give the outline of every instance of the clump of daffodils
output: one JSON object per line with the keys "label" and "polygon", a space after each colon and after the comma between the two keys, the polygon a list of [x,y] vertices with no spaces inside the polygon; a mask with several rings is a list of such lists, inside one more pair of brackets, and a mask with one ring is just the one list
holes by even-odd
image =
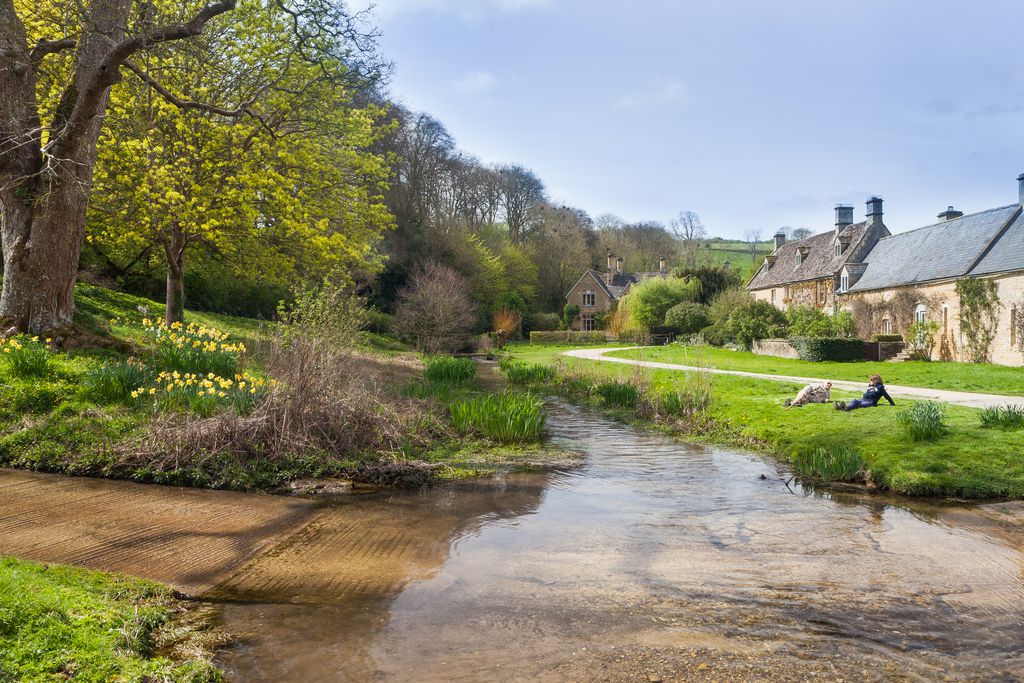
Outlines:
{"label": "clump of daffodils", "polygon": [[47,374],[52,355],[50,349],[51,339],[47,338],[43,343],[37,335],[30,337],[12,337],[0,340],[0,357],[12,374],[19,377],[42,377]]}
{"label": "clump of daffodils", "polygon": [[208,415],[223,407],[231,407],[240,413],[245,412],[266,395],[277,382],[245,374],[237,373],[231,378],[222,377],[211,372],[204,375],[200,373],[183,373],[176,371],[164,371],[159,374],[151,385],[139,387],[131,393],[131,397],[138,400],[153,399],[159,409],[185,410]]}
{"label": "clump of daffodils", "polygon": [[162,366],[173,371],[206,374],[210,373],[222,377],[233,377],[240,369],[242,357],[247,350],[244,344],[230,342],[226,333],[199,323],[191,323],[187,325],[177,322],[168,325],[145,318],[142,322],[143,329],[147,336],[156,342]]}

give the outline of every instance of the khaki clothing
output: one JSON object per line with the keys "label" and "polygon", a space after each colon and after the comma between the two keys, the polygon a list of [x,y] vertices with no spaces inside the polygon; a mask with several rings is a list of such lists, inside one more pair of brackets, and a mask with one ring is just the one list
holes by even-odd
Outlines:
{"label": "khaki clothing", "polygon": [[830,400],[830,389],[821,384],[812,384],[804,387],[796,396],[791,405],[804,405],[810,403],[828,403]]}

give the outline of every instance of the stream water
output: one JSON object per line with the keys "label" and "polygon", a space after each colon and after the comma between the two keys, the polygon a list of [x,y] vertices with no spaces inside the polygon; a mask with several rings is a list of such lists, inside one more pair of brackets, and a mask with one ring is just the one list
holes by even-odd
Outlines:
{"label": "stream water", "polygon": [[215,591],[225,627],[241,636],[241,642],[221,657],[231,679],[240,681],[445,680],[804,680],[812,676],[833,680],[1024,680],[1024,508],[1014,504],[972,507],[788,488],[771,462],[726,450],[687,445],[610,420],[593,410],[554,403],[548,427],[555,442],[587,453],[584,465],[574,471],[510,476],[492,482],[452,485],[414,493],[354,497],[320,507],[313,522],[277,548],[243,566]]}

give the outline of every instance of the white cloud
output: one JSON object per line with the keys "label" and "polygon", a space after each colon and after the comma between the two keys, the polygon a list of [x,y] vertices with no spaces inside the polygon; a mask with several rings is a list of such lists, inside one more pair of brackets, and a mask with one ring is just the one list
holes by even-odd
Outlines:
{"label": "white cloud", "polygon": [[492,73],[485,71],[473,71],[468,73],[462,78],[455,82],[455,86],[458,91],[468,94],[480,94],[493,90],[498,81],[497,77]]}
{"label": "white cloud", "polygon": [[488,14],[497,13],[513,13],[550,6],[552,0],[349,0],[348,5],[352,11],[362,11],[372,7],[372,14],[383,22],[399,15],[406,15],[424,12],[455,15],[467,21],[476,21]]}
{"label": "white cloud", "polygon": [[615,100],[612,105],[613,109],[619,111],[633,111],[649,107],[684,104],[687,100],[688,88],[684,82],[677,80],[669,80],[648,91],[640,92],[636,91],[627,93]]}

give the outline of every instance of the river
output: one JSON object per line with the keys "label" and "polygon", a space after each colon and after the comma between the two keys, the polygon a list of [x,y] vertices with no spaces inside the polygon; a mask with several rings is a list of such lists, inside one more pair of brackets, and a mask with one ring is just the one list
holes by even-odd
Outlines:
{"label": "river", "polygon": [[513,475],[486,482],[456,484],[410,493],[350,497],[317,507],[306,524],[271,549],[241,564],[207,596],[221,604],[222,624],[242,639],[220,659],[232,679],[242,681],[352,681],[803,680],[1024,680],[1024,507],[1017,503],[971,506],[812,490],[784,484],[784,473],[766,459],[723,449],[689,445],[609,419],[595,410],[554,402],[548,428],[555,443],[585,452],[584,466],[572,471]]}

